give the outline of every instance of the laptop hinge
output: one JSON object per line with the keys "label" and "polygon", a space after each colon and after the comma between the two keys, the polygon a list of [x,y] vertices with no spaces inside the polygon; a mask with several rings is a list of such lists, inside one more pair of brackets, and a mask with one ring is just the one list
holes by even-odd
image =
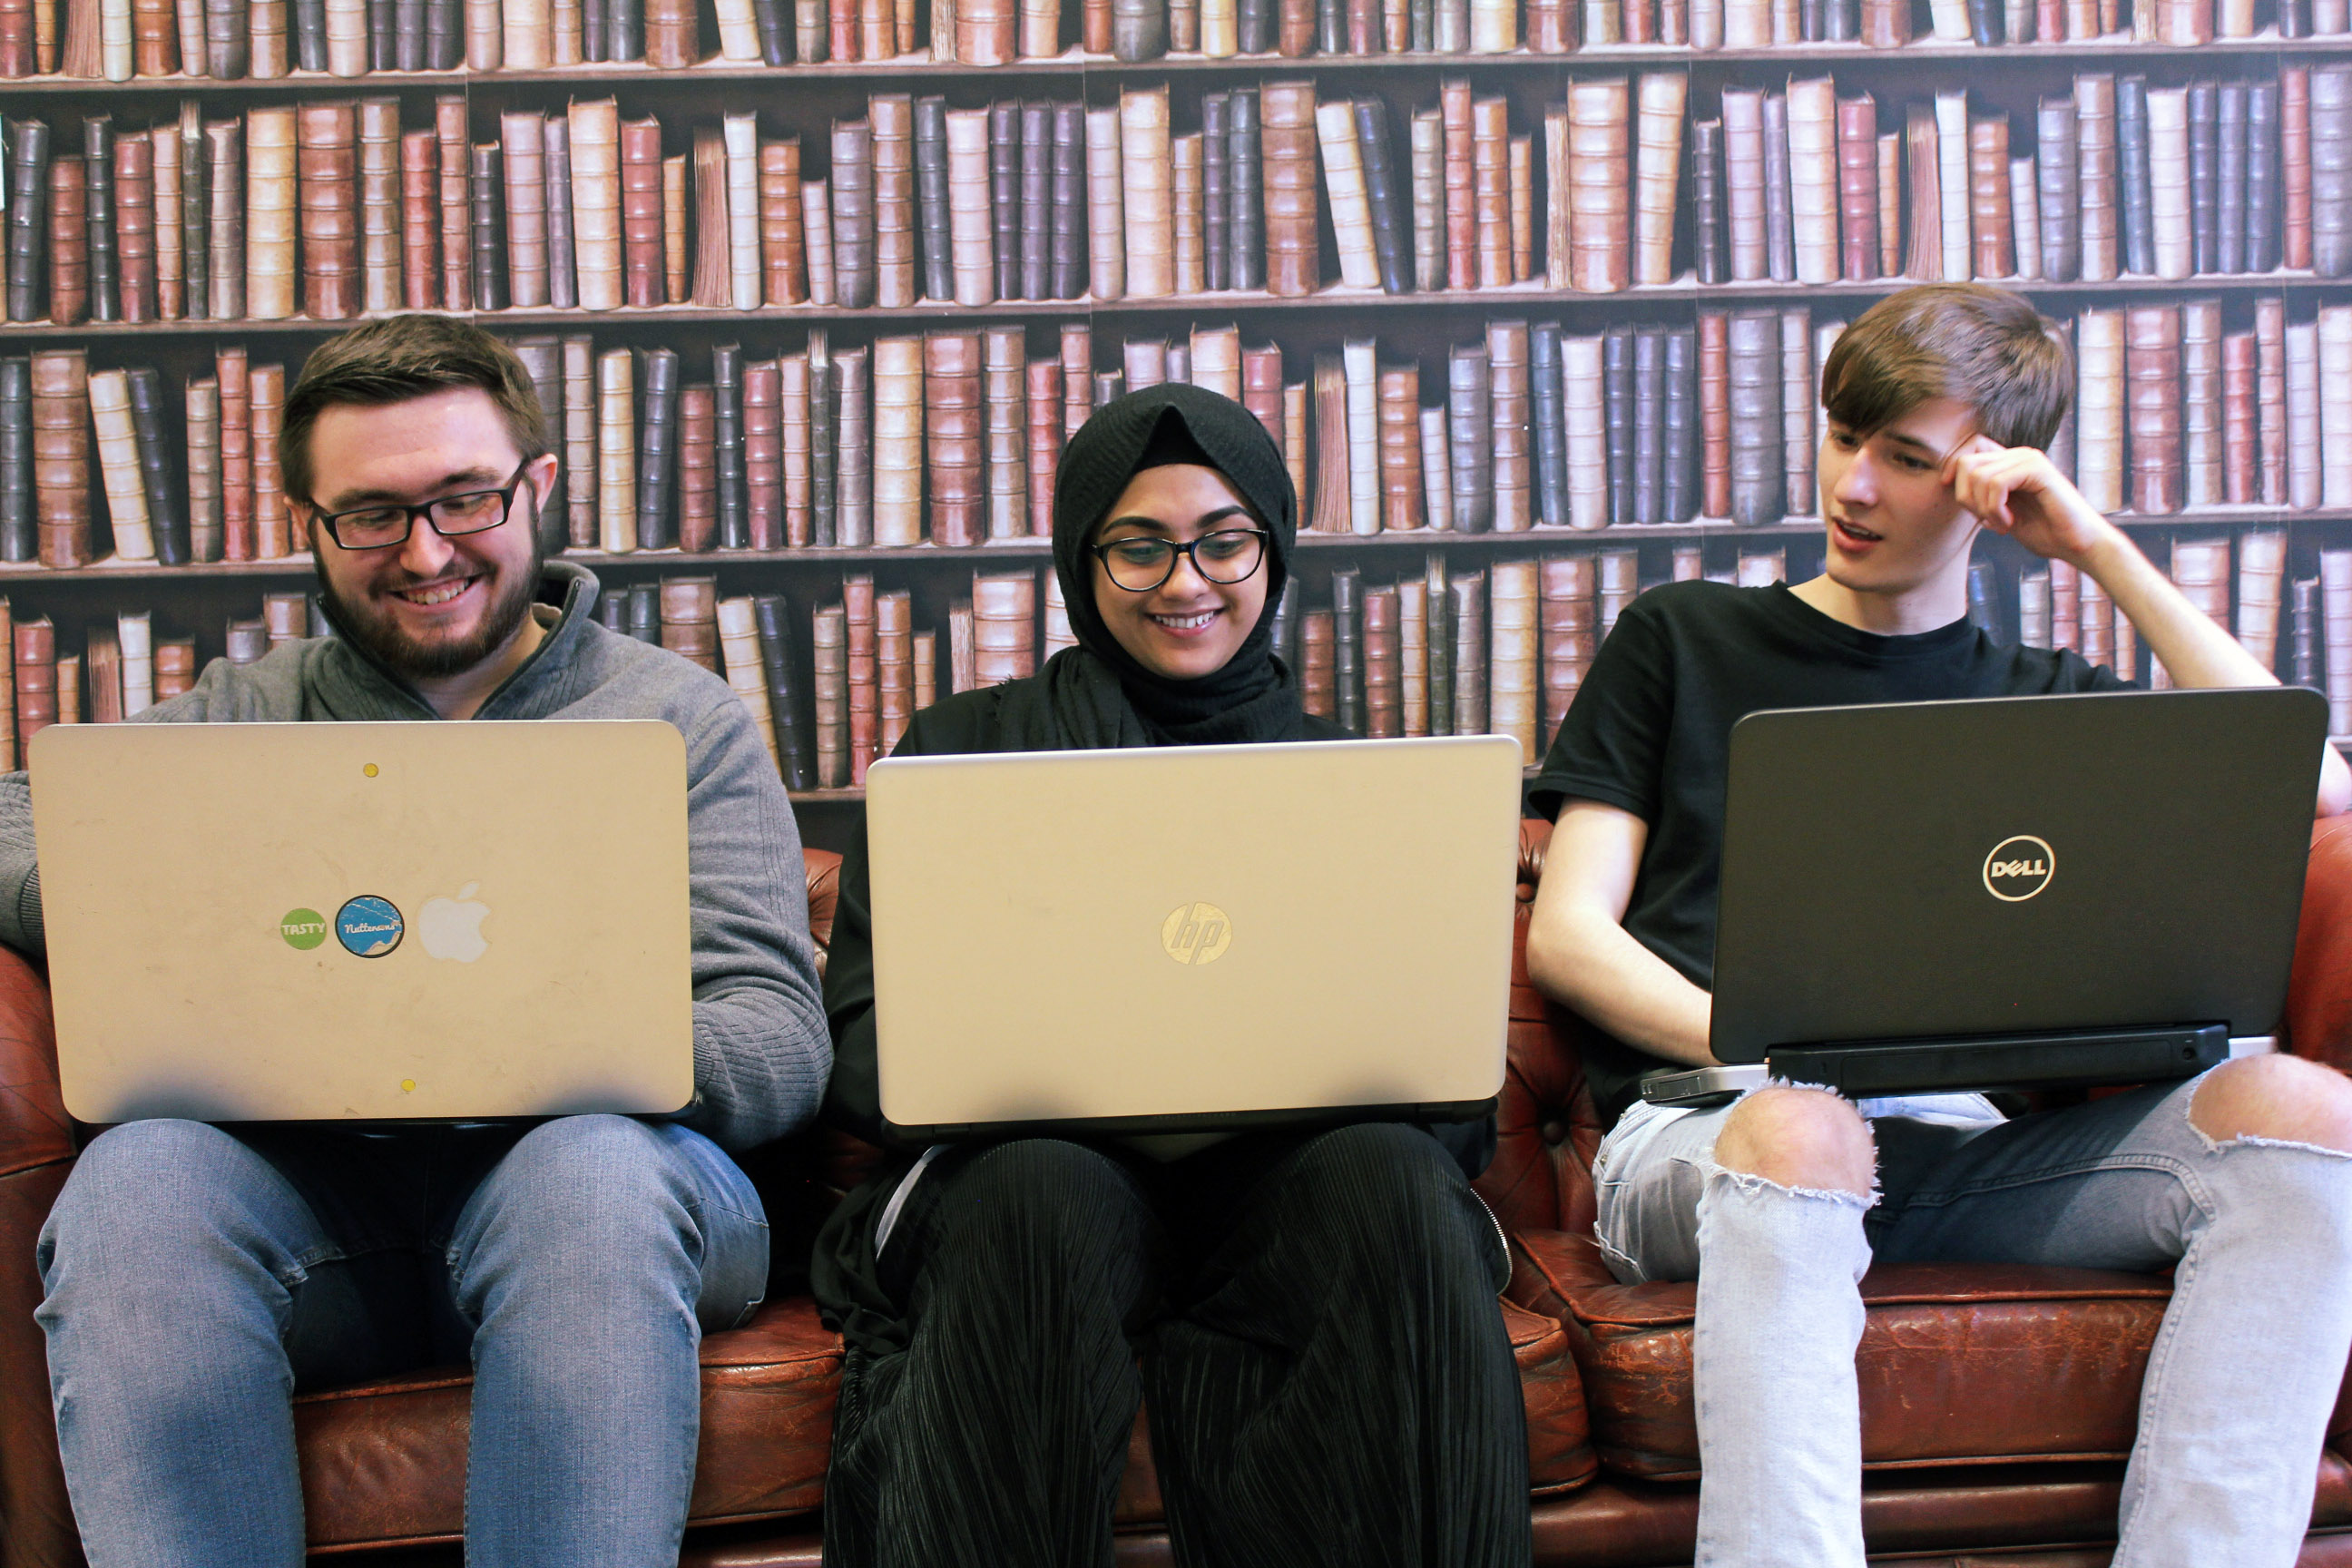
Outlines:
{"label": "laptop hinge", "polygon": [[2224,1024],[2168,1027],[1777,1047],[1767,1054],[1773,1078],[1834,1088],[1852,1098],[1937,1090],[2058,1089],[2149,1082],[2188,1078],[2231,1058],[2232,1041]]}

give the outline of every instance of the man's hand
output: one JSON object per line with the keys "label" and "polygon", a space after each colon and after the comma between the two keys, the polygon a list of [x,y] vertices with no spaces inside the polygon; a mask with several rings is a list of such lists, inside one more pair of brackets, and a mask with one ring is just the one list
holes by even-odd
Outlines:
{"label": "man's hand", "polygon": [[1938,477],[1954,490],[1955,499],[1987,528],[2012,538],[2038,556],[2084,565],[2099,547],[2120,536],[2120,531],[2092,506],[2042,450],[2029,447],[2005,447],[1979,433],[1948,455]]}

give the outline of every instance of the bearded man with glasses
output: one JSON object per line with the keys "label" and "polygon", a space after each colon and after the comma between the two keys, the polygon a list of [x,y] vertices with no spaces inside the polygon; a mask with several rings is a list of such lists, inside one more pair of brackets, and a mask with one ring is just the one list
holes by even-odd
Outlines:
{"label": "bearded man with glasses", "polygon": [[[96,1568],[300,1564],[306,1546],[290,1394],[470,1357],[474,1370],[465,1517],[468,1563],[575,1568],[676,1562],[695,1470],[700,1332],[745,1321],[765,1293],[769,1235],[759,1195],[728,1153],[783,1137],[815,1110],[832,1061],[801,888],[774,871],[802,858],[782,784],[740,700],[713,674],[594,622],[597,580],[580,566],[544,561],[538,525],[557,472],[529,374],[504,343],[456,318],[412,314],[360,326],[314,351],[287,401],[281,447],[289,513],[309,538],[333,637],[296,642],[247,667],[211,664],[192,691],[142,712],[142,722],[658,719],[687,741],[696,1099],[674,1120],[598,1115],[458,1126],[131,1121],[101,1132],[83,1151],[44,1228],[37,1254],[60,1453],[86,1553]],[[0,941],[37,956],[44,932],[26,775],[0,777]]]}

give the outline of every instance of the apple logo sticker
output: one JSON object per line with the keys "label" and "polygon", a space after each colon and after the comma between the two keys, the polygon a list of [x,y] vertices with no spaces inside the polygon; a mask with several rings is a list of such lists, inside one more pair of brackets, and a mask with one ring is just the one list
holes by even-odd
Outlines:
{"label": "apple logo sticker", "polygon": [[434,958],[466,963],[476,962],[487,950],[488,943],[479,929],[491,911],[488,906],[474,898],[478,883],[465,884],[455,900],[438,897],[428,900],[418,911],[415,929],[425,952]]}

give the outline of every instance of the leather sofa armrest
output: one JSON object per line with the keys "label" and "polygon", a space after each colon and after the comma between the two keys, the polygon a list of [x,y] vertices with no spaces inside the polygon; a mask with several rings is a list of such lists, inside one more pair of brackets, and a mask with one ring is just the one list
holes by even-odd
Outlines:
{"label": "leather sofa armrest", "polygon": [[0,1177],[73,1157],[76,1148],[72,1129],[61,1100],[53,1024],[46,980],[31,963],[15,951],[0,946]]}
{"label": "leather sofa armrest", "polygon": [[831,851],[804,847],[803,853],[810,931],[816,949],[818,973],[822,978],[830,944],[838,896],[841,856]]}
{"label": "leather sofa armrest", "polygon": [[2286,1046],[2296,1054],[2352,1072],[2352,814],[2318,821],[2314,827],[2284,1027]]}

